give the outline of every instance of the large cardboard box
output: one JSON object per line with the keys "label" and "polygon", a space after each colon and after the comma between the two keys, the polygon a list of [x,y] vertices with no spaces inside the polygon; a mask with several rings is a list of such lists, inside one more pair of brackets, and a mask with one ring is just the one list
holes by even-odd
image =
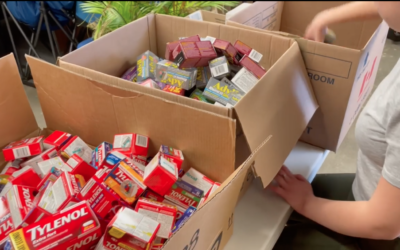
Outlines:
{"label": "large cardboard box", "polygon": [[[114,134],[132,132],[150,136],[149,154],[154,155],[162,144],[177,148],[184,152],[186,169],[193,167],[214,180],[223,183],[221,187],[168,242],[164,248],[168,250],[185,249],[222,249],[232,234],[233,211],[239,197],[251,178],[252,170],[261,178],[265,187],[269,184],[298,140],[317,107],[297,43],[292,39],[210,23],[163,15],[149,15],[125,26],[74,52],[58,61],[59,66],[52,65],[32,57],[27,57],[32,73],[48,129],[65,131],[79,136],[90,145],[97,145],[104,141],[112,141]],[[197,34],[203,37],[207,35],[231,41],[240,39],[265,54],[261,64],[269,70],[255,87],[233,109],[216,106],[142,86],[119,78],[126,69],[135,63],[137,57],[145,51],[150,50],[159,55],[164,55],[166,42],[176,40],[180,37]],[[14,61],[10,55],[1,63],[10,63]],[[10,108],[14,104],[12,99],[5,107]],[[237,132],[238,123],[242,128],[243,134]],[[24,137],[22,132],[12,137]]]}
{"label": "large cardboard box", "polygon": [[[23,88],[14,56],[11,54],[0,59],[0,120],[0,148],[4,148],[9,142],[41,135],[47,136],[56,129],[65,130],[78,135],[91,145],[95,145],[99,142],[110,139],[109,132],[101,123],[106,120],[117,122],[116,117],[119,113],[108,112],[104,109],[100,116],[106,118],[96,121],[96,115],[100,115],[93,106],[114,99],[124,100],[125,106],[121,108],[127,111],[132,107],[126,99],[142,98],[132,91],[117,87],[108,86],[72,73],[31,57],[28,58],[34,77],[44,115],[48,128],[39,129]],[[209,250],[222,249],[232,234],[233,213],[238,199],[239,194],[246,182],[247,175],[256,161],[266,161],[264,155],[272,148],[268,145],[273,136],[269,136],[259,146],[237,169],[233,171],[222,164],[216,171],[231,171],[219,189],[194,214],[184,225],[168,242],[163,249],[167,250],[186,249],[205,249]],[[201,151],[204,144],[195,142],[190,138],[186,141],[178,143],[175,140],[182,140],[182,136],[177,139],[171,134],[163,138],[157,137],[150,126],[150,132],[153,143],[153,149],[159,147],[159,142],[167,138],[163,143],[176,143],[182,145],[189,143],[192,151]],[[219,162],[219,151],[212,154],[203,155],[198,170],[207,171],[207,166],[201,163],[214,161],[213,165]],[[6,162],[0,153],[0,170],[4,168]],[[218,115],[213,122],[221,122],[228,119]],[[94,105],[84,105],[83,99],[89,99]],[[79,92],[94,87],[90,95],[85,96],[88,92]],[[128,128],[121,125],[121,131],[131,131],[132,127]],[[193,160],[193,153],[188,152],[186,159]],[[68,86],[68,82],[79,82],[81,86],[76,85]],[[157,126],[167,134],[169,130],[163,130],[162,126]],[[67,90],[75,87],[74,93]],[[102,128],[96,129],[94,123]],[[200,120],[198,125],[205,125]],[[213,138],[209,137],[210,142],[214,142]],[[125,114],[132,115],[132,113],[124,112]],[[177,121],[178,126],[183,124]],[[190,121],[187,125],[193,125]],[[211,136],[216,135],[212,131]],[[147,124],[140,124],[141,127]],[[187,130],[192,128],[183,128]]]}
{"label": "large cardboard box", "polygon": [[[235,148],[243,146],[236,143],[240,135],[240,127],[252,153],[267,138],[272,135],[270,154],[264,156],[269,162],[268,166],[258,161],[255,165],[256,174],[263,178],[263,183],[267,185],[297,141],[317,107],[298,46],[292,39],[231,27],[224,25],[165,15],[148,15],[117,30],[62,58],[58,62],[61,68],[71,71],[97,81],[106,83],[103,88],[110,86],[117,86],[133,91],[129,98],[113,98],[98,104],[102,107],[92,107],[97,113],[91,122],[94,128],[91,133],[107,132],[110,137],[118,131],[129,129],[156,139],[156,144],[161,143],[171,136],[177,139],[167,145],[183,150],[188,163],[196,167],[200,163],[208,168],[203,172],[212,179],[224,181],[235,168]],[[164,56],[167,42],[176,40],[180,37],[198,35],[202,37],[211,36],[233,42],[238,38],[264,55],[261,63],[268,71],[255,87],[233,108],[220,107],[188,98],[169,94],[159,90],[147,88],[120,78],[125,70],[136,63],[136,58],[145,51],[149,50],[158,55]],[[81,105],[94,106],[90,97],[99,87],[91,85],[84,90],[80,81],[68,82],[69,88],[61,87],[60,98],[64,99],[62,92],[69,91],[76,93],[82,92]],[[116,113],[116,122],[112,123],[104,118],[101,112]],[[218,154],[218,160],[205,159],[203,155]],[[194,141],[201,146],[199,150],[192,150]],[[80,124],[76,120],[71,118],[71,123]],[[52,102],[51,98],[46,97],[46,102]],[[76,105],[77,112],[83,114]],[[159,129],[161,123],[164,129]],[[216,138],[214,143],[210,138]]]}
{"label": "large cardboard box", "polygon": [[319,105],[318,109],[301,138],[305,142],[333,151],[337,150],[373,88],[376,75],[387,35],[388,25],[380,20],[354,22],[336,25],[328,27],[335,32],[337,38],[333,45],[329,44],[319,43],[301,38],[304,34],[305,30],[316,14],[323,10],[343,4],[346,2],[306,2],[302,1],[296,2],[280,2],[270,1],[268,2],[256,2],[227,20],[227,25],[278,34],[283,36],[295,38],[299,44],[306,67]]}

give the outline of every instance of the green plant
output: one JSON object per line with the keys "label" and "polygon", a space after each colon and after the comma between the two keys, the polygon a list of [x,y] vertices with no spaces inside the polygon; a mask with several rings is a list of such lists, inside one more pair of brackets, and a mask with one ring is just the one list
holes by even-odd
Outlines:
{"label": "green plant", "polygon": [[210,10],[215,9],[223,11],[226,10],[225,7],[235,7],[241,2],[237,1],[163,1],[158,3],[149,1],[89,1],[81,4],[81,8],[85,13],[94,14],[99,14],[102,16],[89,26],[94,30],[92,38],[97,39],[102,36],[131,22],[145,16],[150,13],[171,15],[183,17],[197,10]]}

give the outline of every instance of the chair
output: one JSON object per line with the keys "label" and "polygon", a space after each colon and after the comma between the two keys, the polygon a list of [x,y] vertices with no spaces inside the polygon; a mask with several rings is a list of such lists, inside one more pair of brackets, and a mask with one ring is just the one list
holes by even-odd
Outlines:
{"label": "chair", "polygon": [[[31,77],[30,71],[27,62],[25,66],[25,70],[23,70],[18,55],[7,14],[8,14],[20,32],[29,47],[29,56],[33,53],[36,57],[41,58],[36,49],[41,30],[46,30],[48,36],[50,48],[55,61],[60,52],[55,32],[55,31],[60,30],[64,33],[70,42],[69,52],[71,52],[74,47],[78,44],[75,38],[76,29],[77,27],[75,17],[75,2],[71,1],[23,1],[19,2],[15,1],[3,1],[0,2],[3,15],[5,19],[7,29],[21,77],[24,82],[30,79]],[[32,30],[31,36],[29,40],[21,26],[22,24]],[[68,30],[62,28],[71,21],[73,25],[72,31],[67,27]]]}

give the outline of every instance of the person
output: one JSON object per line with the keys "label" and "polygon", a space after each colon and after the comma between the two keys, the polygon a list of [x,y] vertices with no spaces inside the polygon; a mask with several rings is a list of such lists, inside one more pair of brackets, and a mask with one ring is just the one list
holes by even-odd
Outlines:
{"label": "person", "polygon": [[[295,211],[292,215],[276,244],[274,249],[400,249],[400,171],[400,59],[393,69],[379,85],[362,111],[356,124],[356,140],[359,148],[357,162],[357,170],[355,174],[343,174],[317,175],[311,185],[302,175],[294,175],[284,165],[275,178],[275,184],[268,187],[274,192],[289,203]],[[357,20],[381,18],[395,31],[400,31],[400,2],[350,2],[331,9],[325,10],[316,15],[306,30],[305,38],[321,42],[324,38],[324,33],[329,25]]]}

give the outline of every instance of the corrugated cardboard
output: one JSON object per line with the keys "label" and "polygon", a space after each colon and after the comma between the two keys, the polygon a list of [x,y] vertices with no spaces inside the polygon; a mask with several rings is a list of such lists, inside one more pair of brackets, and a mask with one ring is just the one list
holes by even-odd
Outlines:
{"label": "corrugated cardboard", "polygon": [[[185,168],[193,167],[214,180],[223,183],[222,188],[199,209],[193,216],[169,241],[163,249],[169,250],[184,249],[222,249],[232,234],[233,211],[237,201],[253,178],[252,169],[261,177],[265,186],[269,184],[296,143],[317,108],[316,102],[310,85],[297,43],[291,39],[222,25],[163,15],[150,15],[129,24],[62,58],[58,62],[60,67],[52,65],[35,58],[27,56],[47,125],[50,130],[60,130],[78,135],[90,145],[97,145],[103,141],[111,141],[114,134],[133,132],[149,136],[151,140],[149,154],[154,155],[162,144],[183,150],[185,157]],[[256,86],[237,105],[234,109],[219,107],[187,98],[148,88],[119,78],[126,69],[135,63],[136,57],[148,49],[159,55],[164,55],[166,42],[197,34],[203,37],[208,35],[233,42],[238,38],[255,48],[264,55],[261,63],[268,71]],[[243,135],[237,135],[238,123],[243,127]],[[248,147],[253,154],[249,157],[249,150],[239,150]]]}
{"label": "corrugated cardboard", "polygon": [[[183,249],[187,246],[191,249],[206,249],[214,244],[222,249],[232,234],[233,211],[238,199],[240,191],[246,182],[246,176],[251,167],[260,155],[265,154],[268,149],[267,145],[271,137],[267,137],[260,145],[243,163],[224,180],[220,188],[166,244],[163,249],[170,250]],[[80,137],[94,141],[101,138],[105,139],[109,137],[107,129],[102,133],[91,135],[92,126],[87,120],[93,119],[91,106],[81,106],[87,117],[76,116],[73,120],[68,117],[70,110],[65,107],[76,101],[80,101],[79,97],[68,92],[64,93],[65,98],[59,102],[55,100],[60,97],[51,95],[59,91],[51,88],[61,86],[52,78],[46,81],[42,76],[65,72],[70,75],[59,75],[59,79],[68,78],[72,81],[79,79],[83,85],[83,89],[92,84],[101,85],[101,84],[90,80],[82,81],[83,77],[73,78],[74,74],[29,56],[28,60],[32,68],[39,95],[45,118],[53,128],[61,130],[66,129],[78,133]],[[2,146],[7,145],[6,138],[13,140],[31,137],[38,134],[49,135],[48,130],[42,131],[38,128],[28,103],[13,55],[12,54],[0,59],[0,93],[9,93],[10,97],[17,98],[20,105],[16,105],[4,96],[2,100],[5,100],[0,107],[0,117],[2,121],[6,121],[15,126],[8,125],[1,127],[0,133]],[[103,97],[93,94],[86,97],[95,103],[101,103]],[[82,126],[86,126],[86,131],[74,128],[75,123],[70,120],[78,121],[79,118]],[[49,105],[55,105],[62,115],[54,117],[54,113]],[[104,112],[105,117],[116,122],[116,114]],[[203,157],[217,160],[218,154],[212,153]],[[109,90],[120,91],[127,94],[129,92],[111,86]],[[160,141],[154,133],[151,140]],[[54,98],[54,102],[48,102],[46,97]],[[6,165],[2,162],[0,166],[2,169]],[[50,71],[52,68],[59,72]],[[202,145],[196,144],[197,149]],[[218,172],[225,167],[222,165]],[[68,89],[68,85],[62,91]]]}
{"label": "corrugated cardboard", "polygon": [[194,20],[203,21],[212,22],[214,23],[225,24],[226,18],[224,14],[221,14],[203,10],[199,10],[192,13],[185,18],[188,18]]}
{"label": "corrugated cardboard", "polygon": [[[306,73],[298,46],[292,39],[206,22],[200,22],[184,18],[162,15],[149,15],[119,29],[60,59],[58,63],[63,68],[87,77],[84,81],[92,79],[105,85],[82,84],[74,74],[72,82],[67,76],[65,84],[71,89],[67,90],[59,76],[68,73],[58,70],[52,80],[59,83],[53,86],[53,91],[63,89],[55,100],[59,101],[65,99],[65,92],[78,93],[87,93],[79,98],[96,95],[102,96],[104,105],[96,109],[93,100],[85,100],[85,105],[93,106],[92,112],[97,112],[95,121],[87,121],[95,127],[92,132],[108,129],[110,136],[122,128],[152,137],[149,131],[156,131],[164,142],[185,152],[185,158],[213,179],[224,180],[235,168],[235,154],[236,134],[235,122],[239,121],[252,153],[266,138],[272,135],[270,150],[263,160],[256,162],[255,167],[258,176],[262,178],[265,185],[269,183],[297,141],[317,107]],[[165,46],[167,42],[198,34],[202,37],[210,36],[233,42],[238,38],[264,55],[261,64],[268,71],[255,87],[232,109],[212,105],[187,98],[144,87],[119,78],[126,68],[134,64],[137,56],[147,50],[160,55],[165,54]],[[106,92],[111,90],[110,86],[117,86],[132,91],[130,95],[119,93],[119,97],[133,97],[120,99],[108,97]],[[102,119],[100,114],[105,111],[112,113],[117,112],[117,124],[112,124],[108,121],[103,121],[108,125],[93,125]],[[201,157],[212,152],[217,153],[221,162],[205,162]],[[34,81],[37,85],[42,81],[50,81],[51,76],[42,76]],[[225,166],[230,171],[216,171],[221,165]],[[192,150],[194,142],[202,146],[197,150]],[[165,124],[165,130],[157,130],[160,124]],[[42,67],[45,72],[56,70]],[[45,120],[50,128],[53,122]],[[49,103],[52,98],[44,97]],[[38,86],[39,98],[41,90]],[[51,112],[57,113],[56,108]],[[170,134],[175,140],[171,141]],[[182,128],[191,128],[186,131]]]}
{"label": "corrugated cardboard", "polygon": [[[15,61],[13,55],[8,55],[0,59],[0,122],[0,148],[3,148],[11,142],[19,140],[26,136],[28,134],[34,133],[39,131],[39,127],[37,124],[22,84],[17,66]],[[3,166],[4,162],[3,154],[0,154],[0,166]]]}
{"label": "corrugated cardboard", "polygon": [[320,108],[316,112],[309,125],[302,135],[301,140],[320,147],[336,151],[340,145],[368,96],[371,92],[378,68],[386,38],[388,27],[386,23],[380,20],[372,21],[356,22],[334,25],[329,28],[335,32],[337,38],[333,45],[314,42],[301,38],[310,22],[316,14],[323,10],[343,4],[346,2],[256,2],[227,20],[227,25],[278,34],[283,36],[295,38],[299,44],[306,67]]}

